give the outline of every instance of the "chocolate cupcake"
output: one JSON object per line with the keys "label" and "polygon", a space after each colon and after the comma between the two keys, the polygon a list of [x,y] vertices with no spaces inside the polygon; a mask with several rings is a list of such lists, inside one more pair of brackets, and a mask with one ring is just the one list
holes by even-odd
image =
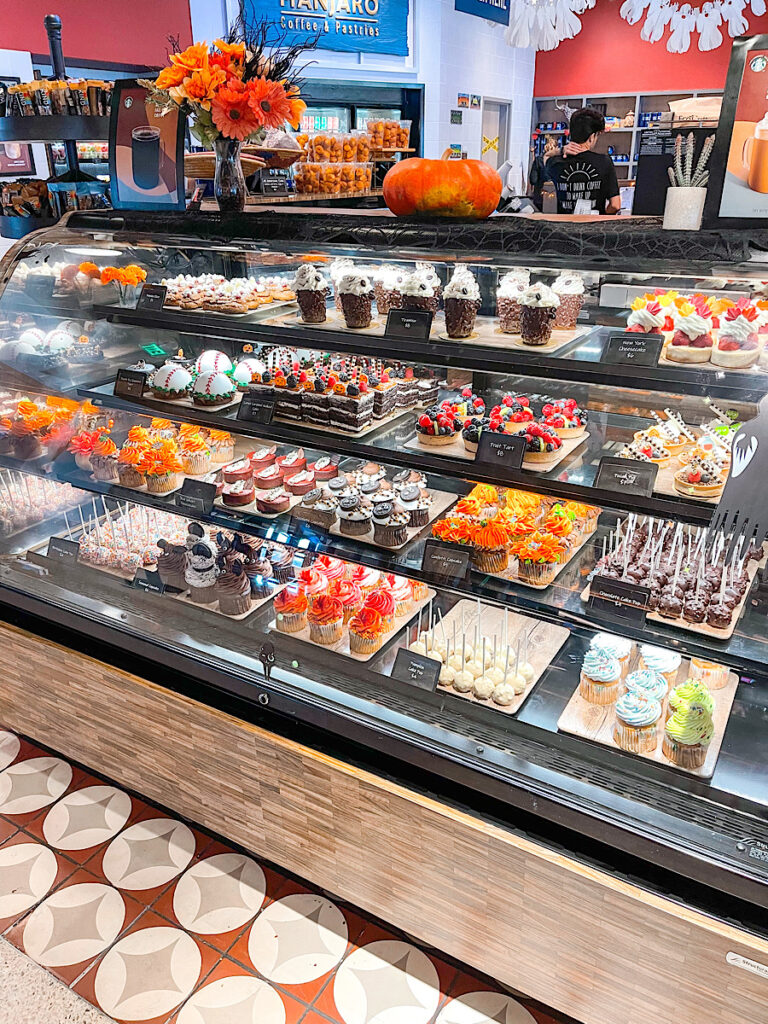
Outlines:
{"label": "chocolate cupcake", "polygon": [[559,302],[558,296],[547,286],[539,282],[528,287],[521,296],[520,333],[523,344],[541,346],[546,345],[550,338]]}
{"label": "chocolate cupcake", "polygon": [[376,506],[373,513],[374,542],[385,547],[399,547],[407,541],[407,531],[410,519],[409,514],[399,504],[385,502]]}
{"label": "chocolate cupcake", "polygon": [[224,560],[220,559],[219,563],[221,571],[214,588],[220,612],[226,615],[237,616],[245,613],[251,608],[251,584],[245,571],[243,563],[239,560],[234,561],[228,566],[224,564]]}
{"label": "chocolate cupcake", "polygon": [[295,291],[303,322],[307,324],[318,324],[326,322],[326,299],[329,293],[328,283],[318,268],[310,264],[303,264],[297,269],[293,283],[293,290]]}
{"label": "chocolate cupcake", "polygon": [[157,560],[157,570],[161,580],[165,586],[175,588],[182,591],[186,589],[185,573],[187,560],[187,554],[186,547],[182,545],[174,545],[164,539],[159,539],[157,545],[162,551]]}
{"label": "chocolate cupcake", "polygon": [[370,280],[366,275],[358,273],[347,273],[339,280],[338,291],[347,328],[355,329],[364,329],[370,326],[371,320],[372,302],[374,295]]}
{"label": "chocolate cupcake", "polygon": [[446,287],[444,294],[445,320],[448,337],[452,339],[462,339],[470,337],[474,329],[476,315],[481,304],[479,286],[473,274],[464,264],[458,264],[450,281]]}
{"label": "chocolate cupcake", "polygon": [[373,508],[370,502],[357,496],[350,495],[339,500],[338,511],[340,531],[343,535],[352,536],[361,536],[369,531],[373,514]]}

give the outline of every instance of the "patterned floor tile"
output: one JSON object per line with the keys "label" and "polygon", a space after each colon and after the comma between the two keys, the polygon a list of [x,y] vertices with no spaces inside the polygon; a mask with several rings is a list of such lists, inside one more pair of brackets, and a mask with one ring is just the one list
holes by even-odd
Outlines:
{"label": "patterned floor tile", "polygon": [[16,761],[0,774],[0,815],[21,825],[32,820],[45,808],[51,805],[67,791],[73,779],[73,769],[67,762],[59,758],[44,755]]}
{"label": "patterned floor tile", "polygon": [[21,741],[17,735],[9,731],[4,730],[0,730],[0,772],[9,766],[18,758],[21,748]]}
{"label": "patterned floor tile", "polygon": [[232,961],[223,959],[171,1020],[168,1024],[297,1024],[307,1012],[306,1005],[292,998]]}
{"label": "patterned floor tile", "polygon": [[152,817],[142,818],[127,828],[105,846],[100,847],[86,864],[87,869],[117,888],[128,892],[146,905],[150,905],[210,844],[210,838],[176,819],[162,815],[155,809]]}
{"label": "patterned floor tile", "polygon": [[264,978],[284,988],[293,995],[309,1004],[316,997],[350,948],[350,939],[354,940],[362,931],[364,926],[362,919],[323,896],[308,892],[299,892],[282,895],[262,911],[252,926],[241,935],[229,953],[234,959],[257,970]]}
{"label": "patterned floor tile", "polygon": [[131,797],[116,787],[99,782],[70,790],[51,807],[26,826],[27,832],[81,864],[87,862],[100,846],[114,838],[123,828],[135,818],[139,808],[135,808]]}
{"label": "patterned floor tile", "polygon": [[136,922],[80,979],[73,987],[74,991],[119,1022],[140,1022],[144,1024],[163,1024],[221,959],[219,953],[180,929],[171,927],[164,919],[146,910]]}
{"label": "patterned floor tile", "polygon": [[18,832],[18,826],[14,824],[11,820],[0,818],[0,845],[1,845]]}
{"label": "patterned floor tile", "polygon": [[177,881],[167,889],[153,907],[154,912],[161,914],[177,925],[199,936],[223,953],[229,949],[243,930],[255,918],[266,898],[267,881],[264,871],[254,859],[233,851],[216,853],[209,857],[210,847],[205,856],[192,864]]}
{"label": "patterned floor tile", "polygon": [[482,989],[478,990],[476,980],[474,989],[450,999],[438,1014],[435,1024],[498,1024],[537,1024],[536,1019],[521,1003],[512,997],[501,992]]}
{"label": "patterned floor tile", "polygon": [[112,888],[82,869],[78,869],[58,888],[11,928],[4,937],[68,985],[72,984],[100,954],[104,953],[114,941],[136,921],[145,908],[126,894]]}
{"label": "patterned floor tile", "polygon": [[76,865],[41,844],[34,842],[22,832],[18,832],[0,847],[0,932],[14,923],[74,872]]}

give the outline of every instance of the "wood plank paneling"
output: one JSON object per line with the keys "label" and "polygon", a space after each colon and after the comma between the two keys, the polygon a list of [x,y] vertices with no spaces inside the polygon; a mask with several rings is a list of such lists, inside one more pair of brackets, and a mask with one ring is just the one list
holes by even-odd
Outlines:
{"label": "wood plank paneling", "polygon": [[0,626],[4,668],[0,691],[0,722],[40,741],[212,829],[515,988],[589,1024],[767,1024],[768,979],[725,963],[729,950],[768,966],[768,942],[566,857],[465,813],[161,688],[135,676],[11,627]]}

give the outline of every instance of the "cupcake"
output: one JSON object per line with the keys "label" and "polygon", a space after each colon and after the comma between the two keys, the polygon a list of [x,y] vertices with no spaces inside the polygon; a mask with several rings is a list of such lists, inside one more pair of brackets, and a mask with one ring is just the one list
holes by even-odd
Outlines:
{"label": "cupcake", "polygon": [[234,440],[232,436],[229,432],[221,430],[208,428],[207,433],[207,437],[211,452],[211,460],[214,465],[223,465],[233,460],[234,456]]}
{"label": "cupcake", "polygon": [[245,545],[244,555],[245,557],[244,570],[249,582],[253,599],[260,600],[272,596],[275,589],[272,566],[266,554],[266,548],[262,548],[258,551],[249,545]]}
{"label": "cupcake", "polygon": [[90,460],[94,480],[105,482],[111,482],[119,480],[117,447],[110,437],[102,436],[95,444],[91,453]]}
{"label": "cupcake", "polygon": [[427,274],[420,270],[416,270],[404,278],[401,284],[402,308],[406,310],[416,310],[436,313],[439,305],[439,281],[437,285]]}
{"label": "cupcake", "polygon": [[394,628],[395,602],[393,595],[389,590],[379,589],[366,597],[363,606],[366,609],[372,609],[379,613],[382,620],[383,632],[389,632]]}
{"label": "cupcake", "polygon": [[[377,589],[380,585],[384,585],[382,575],[378,570],[362,565],[355,565],[350,563],[347,567],[347,578],[358,584],[363,595],[363,597]],[[386,578],[386,585],[390,585],[395,579],[400,579],[400,577],[391,576]]]}
{"label": "cupcake", "polygon": [[384,626],[381,615],[374,609],[364,607],[351,618],[348,624],[350,648],[352,653],[365,656],[373,654],[381,647],[384,631]]}
{"label": "cupcake", "polygon": [[123,447],[117,457],[117,472],[119,481],[122,486],[133,488],[138,488],[144,485],[144,477],[138,468],[143,453],[141,449],[133,447]]}
{"label": "cupcake", "polygon": [[520,297],[521,310],[520,319],[520,333],[522,342],[527,345],[538,346],[546,345],[550,339],[560,300],[553,290],[539,282],[527,287]]}
{"label": "cupcake", "polygon": [[361,591],[358,585],[350,580],[341,579],[333,581],[329,586],[329,594],[340,601],[342,606],[344,624],[347,624],[352,617],[363,606],[363,599]]}
{"label": "cupcake", "polygon": [[137,468],[144,476],[148,493],[159,494],[169,493],[181,485],[182,477],[182,466],[176,452],[176,445],[171,441],[159,441],[144,451]]}
{"label": "cupcake", "polygon": [[679,668],[682,660],[681,655],[673,651],[646,644],[640,646],[640,663],[642,668],[653,670],[663,675],[670,686],[674,686]]}
{"label": "cupcake", "polygon": [[366,275],[358,273],[347,273],[339,281],[338,288],[342,309],[347,327],[353,329],[363,329],[370,327],[372,303],[374,294],[370,280]]}
{"label": "cupcake", "polygon": [[168,541],[162,538],[156,543],[161,552],[157,559],[157,571],[165,587],[171,587],[181,590],[185,590],[187,586],[185,578],[185,574],[187,563],[187,550],[185,546],[172,544]]}
{"label": "cupcake", "polygon": [[504,333],[520,334],[521,309],[520,298],[530,284],[530,272],[526,269],[518,268],[510,271],[500,278],[497,293],[497,310],[499,322],[499,329]]}
{"label": "cupcake", "polygon": [[681,704],[668,720],[665,727],[662,750],[665,756],[673,763],[683,768],[692,769],[701,767],[705,762],[708,749],[714,734],[712,715],[702,703],[694,700],[690,702]]}
{"label": "cupcake", "polygon": [[640,754],[653,752],[657,745],[657,727],[661,712],[661,703],[644,693],[628,692],[618,699],[616,706],[616,717],[613,729],[613,739],[621,749]]}
{"label": "cupcake", "polygon": [[421,487],[415,484],[410,484],[400,489],[398,500],[403,509],[409,514],[409,524],[410,528],[426,526],[429,518],[429,509],[433,501]]}
{"label": "cupcake", "polygon": [[200,540],[193,544],[187,555],[187,563],[185,571],[185,581],[189,591],[189,599],[194,603],[204,605],[213,604],[217,599],[215,586],[219,573],[213,546],[209,543]]}
{"label": "cupcake", "polygon": [[395,602],[395,617],[404,617],[410,614],[414,607],[413,587],[409,579],[392,574],[388,574],[386,578],[386,587],[392,595]]}
{"label": "cupcake", "polygon": [[310,639],[316,643],[326,645],[335,643],[341,639],[343,634],[343,606],[339,599],[325,594],[321,594],[311,599],[307,616],[310,632]]}
{"label": "cupcake", "polygon": [[714,717],[715,705],[713,697],[704,683],[700,680],[690,677],[686,682],[675,687],[669,694],[667,714],[667,719],[686,703],[696,702],[704,707],[710,715]]}
{"label": "cupcake", "polygon": [[222,614],[234,616],[243,614],[250,610],[252,589],[243,562],[236,560],[226,567],[224,561],[219,559],[220,574],[217,578],[214,589],[215,595],[219,605],[219,610]]}
{"label": "cupcake", "polygon": [[308,600],[303,590],[292,585],[287,587],[274,598],[274,607],[276,615],[276,622],[278,630],[285,633],[296,633],[307,627]]}
{"label": "cupcake", "polygon": [[318,324],[326,322],[326,299],[329,293],[329,289],[327,280],[318,268],[310,264],[303,264],[297,269],[293,283],[293,289],[296,293],[296,298],[300,309],[302,321],[307,324]]}
{"label": "cupcake", "polygon": [[211,469],[211,449],[201,433],[186,434],[180,441],[180,455],[183,471],[187,474],[193,476],[200,476],[206,474]]}
{"label": "cupcake", "polygon": [[272,566],[272,574],[278,583],[285,583],[295,579],[295,570],[293,564],[293,552],[289,549],[285,548],[280,545],[274,545],[269,552],[269,559]]}
{"label": "cupcake", "polygon": [[476,528],[472,534],[471,560],[473,565],[482,572],[491,573],[501,573],[508,567],[509,555],[509,538],[506,530],[491,521]]}
{"label": "cupcake", "polygon": [[150,423],[149,432],[153,440],[174,440],[178,433],[177,429],[171,421],[167,419],[158,417],[153,417]]}
{"label": "cupcake", "polygon": [[373,506],[372,516],[373,530],[373,539],[375,543],[385,547],[399,547],[407,542],[408,537],[407,532],[410,516],[399,504],[391,502],[379,502]]}
{"label": "cupcake", "polygon": [[401,284],[405,276],[404,272],[396,266],[384,263],[375,273],[373,277],[374,293],[378,314],[385,319],[390,309],[400,308],[402,303],[402,295],[400,289]]}
{"label": "cupcake", "polygon": [[331,583],[345,579],[346,569],[346,563],[340,559],[326,554],[320,554],[312,564],[312,568],[321,573]]}
{"label": "cupcake", "polygon": [[310,600],[316,596],[327,593],[329,586],[329,582],[326,576],[316,568],[312,567],[304,567],[295,574],[295,579],[296,585],[300,587]]}
{"label": "cupcake", "polygon": [[476,278],[465,264],[457,264],[452,277],[444,291],[444,305],[446,329],[449,339],[468,339],[473,333],[476,316],[481,304],[479,287]]}
{"label": "cupcake", "polygon": [[[77,467],[85,472],[90,472],[92,469],[90,458],[94,448],[99,439],[100,435],[98,431],[82,431],[70,439],[68,449],[74,456]],[[9,440],[13,441],[12,427],[8,434]]]}
{"label": "cupcake", "polygon": [[[601,631],[593,637],[589,646],[594,649],[599,649],[618,660],[620,664],[622,677],[626,676],[629,666],[633,645],[630,639]],[[642,666],[646,669],[651,666]]]}
{"label": "cupcake", "polygon": [[700,679],[705,686],[710,690],[718,690],[724,687],[728,681],[729,675],[729,670],[727,666],[699,657],[691,657],[690,668],[691,673],[695,678]]}
{"label": "cupcake", "polygon": [[329,493],[323,493],[315,505],[315,521],[317,525],[327,530],[337,522],[339,499]]}
{"label": "cupcake", "polygon": [[584,281],[580,275],[572,271],[567,271],[560,274],[552,285],[552,289],[559,299],[555,320],[554,328],[572,329],[577,326],[577,322],[584,300]]}
{"label": "cupcake", "polygon": [[619,662],[613,657],[600,648],[590,648],[585,655],[581,671],[579,689],[580,696],[591,703],[602,705],[608,705],[614,702],[618,696],[621,673]]}
{"label": "cupcake", "polygon": [[537,531],[511,544],[510,552],[518,558],[518,576],[521,581],[536,586],[546,586],[554,580],[566,550],[555,537]]}
{"label": "cupcake", "polygon": [[626,676],[623,685],[623,692],[628,693],[639,694],[645,696],[651,700],[657,701],[663,706],[668,694],[668,684],[664,676],[652,670],[637,670]]}
{"label": "cupcake", "polygon": [[340,499],[338,507],[339,527],[342,535],[351,536],[360,536],[366,534],[370,529],[373,516],[373,507],[370,502],[358,496],[349,495]]}

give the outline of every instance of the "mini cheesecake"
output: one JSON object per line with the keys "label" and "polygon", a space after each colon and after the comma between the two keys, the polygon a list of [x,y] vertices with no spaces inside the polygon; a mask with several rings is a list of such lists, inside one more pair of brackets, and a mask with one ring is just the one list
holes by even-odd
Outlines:
{"label": "mini cheesecake", "polygon": [[248,504],[254,500],[255,491],[254,484],[252,479],[240,479],[232,483],[226,483],[223,488],[222,497],[224,504],[230,506],[240,506]]}
{"label": "mini cheesecake", "polygon": [[300,448],[286,455],[277,457],[275,463],[276,467],[280,474],[281,478],[299,471],[305,469],[307,464],[303,449]]}
{"label": "mini cheesecake", "polygon": [[338,476],[338,468],[337,464],[327,457],[321,457],[314,463],[308,464],[307,469],[313,472],[317,481],[326,481]]}
{"label": "mini cheesecake", "polygon": [[286,475],[283,480],[284,487],[292,494],[297,495],[303,495],[312,489],[315,484],[315,474],[310,470],[302,470],[292,475]]}
{"label": "mini cheesecake", "polygon": [[224,481],[229,484],[241,480],[250,480],[253,476],[253,469],[249,459],[245,458],[231,463],[223,467],[222,470]]}
{"label": "mini cheesecake", "polygon": [[254,480],[256,488],[262,490],[269,490],[280,486],[282,482],[282,475],[277,465],[273,464],[265,467],[254,474]]}
{"label": "mini cheesecake", "polygon": [[264,492],[256,493],[255,501],[258,511],[269,514],[278,514],[287,510],[290,504],[290,495],[281,487],[276,487]]}

